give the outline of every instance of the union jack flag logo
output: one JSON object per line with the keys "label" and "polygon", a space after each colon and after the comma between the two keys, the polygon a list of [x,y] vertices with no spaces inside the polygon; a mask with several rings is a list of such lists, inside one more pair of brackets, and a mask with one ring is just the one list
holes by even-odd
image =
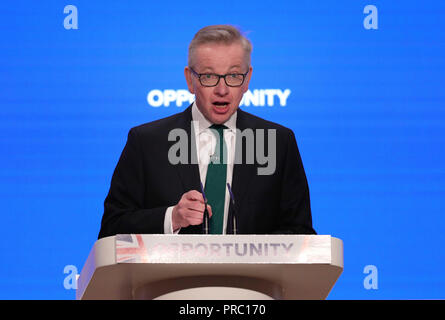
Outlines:
{"label": "union jack flag logo", "polygon": [[115,239],[116,239],[116,259],[117,263],[143,263],[148,262],[148,253],[141,235],[130,235],[117,235]]}

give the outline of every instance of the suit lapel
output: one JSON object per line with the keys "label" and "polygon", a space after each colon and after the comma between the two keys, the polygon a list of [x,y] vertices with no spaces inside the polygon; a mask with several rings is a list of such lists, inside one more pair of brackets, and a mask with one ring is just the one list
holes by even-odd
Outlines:
{"label": "suit lapel", "polygon": [[185,192],[192,190],[196,190],[200,191],[200,180],[199,167],[196,160],[197,158],[197,153],[196,146],[194,129],[191,123],[192,123],[191,106],[189,106],[183,113],[183,114],[178,120],[178,128],[185,130],[187,132],[188,140],[188,164],[178,164],[174,166],[176,167]]}
{"label": "suit lapel", "polygon": [[[240,149],[242,153],[242,163],[235,163],[234,165],[232,181],[232,188],[235,199],[236,207],[236,211],[238,215],[242,214],[241,210],[239,209],[241,204],[245,199],[245,194],[248,188],[249,184],[256,172],[256,166],[254,160],[254,164],[246,164],[246,147]],[[255,129],[254,124],[249,121],[248,114],[238,108],[237,119],[237,128],[241,131],[248,129]],[[241,139],[237,135],[236,143],[242,143]],[[238,147],[237,147],[235,152],[239,152]],[[230,212],[232,212],[232,208],[230,208]]]}

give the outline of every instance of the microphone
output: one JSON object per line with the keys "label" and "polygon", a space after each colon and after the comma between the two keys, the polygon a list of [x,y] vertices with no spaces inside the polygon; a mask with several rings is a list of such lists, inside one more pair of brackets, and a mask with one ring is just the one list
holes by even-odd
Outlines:
{"label": "microphone", "polygon": [[203,233],[205,234],[209,234],[209,214],[207,208],[207,199],[206,199],[203,186],[201,181],[200,185],[201,187],[201,193],[202,191],[203,198],[205,205],[203,220]]}
{"label": "microphone", "polygon": [[237,233],[236,215],[235,202],[233,194],[229,183],[227,183],[227,185],[231,201],[233,210],[232,213],[232,231],[235,236]]}

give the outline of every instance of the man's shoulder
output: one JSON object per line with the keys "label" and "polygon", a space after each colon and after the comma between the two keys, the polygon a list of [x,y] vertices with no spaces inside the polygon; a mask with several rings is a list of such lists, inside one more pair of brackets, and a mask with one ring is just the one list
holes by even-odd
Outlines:
{"label": "man's shoulder", "polygon": [[283,125],[260,117],[256,115],[250,113],[243,110],[240,110],[239,116],[241,116],[241,117],[245,123],[246,127],[246,128],[257,129],[274,129],[280,132],[288,134],[292,133],[291,129]]}
{"label": "man's shoulder", "polygon": [[130,131],[135,132],[139,135],[145,136],[148,135],[155,135],[164,134],[169,132],[174,129],[180,128],[184,129],[184,120],[186,116],[185,112],[180,112],[164,118],[141,124],[130,129]]}

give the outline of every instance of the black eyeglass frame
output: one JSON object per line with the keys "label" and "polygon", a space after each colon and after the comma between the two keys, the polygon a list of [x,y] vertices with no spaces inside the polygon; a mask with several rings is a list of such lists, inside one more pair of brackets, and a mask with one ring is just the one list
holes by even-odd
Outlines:
{"label": "black eyeglass frame", "polygon": [[[218,85],[220,81],[221,78],[224,78],[225,84],[230,87],[241,87],[243,84],[248,73],[249,73],[250,69],[250,67],[246,73],[230,73],[223,75],[221,75],[213,73],[197,73],[193,68],[189,67],[192,73],[196,75],[201,85],[205,87],[214,87]],[[205,76],[203,75],[211,75],[219,77],[215,85],[204,85],[201,80],[201,76]],[[241,84],[237,85],[232,85],[228,84],[226,77],[230,75],[244,76],[243,77]]]}

